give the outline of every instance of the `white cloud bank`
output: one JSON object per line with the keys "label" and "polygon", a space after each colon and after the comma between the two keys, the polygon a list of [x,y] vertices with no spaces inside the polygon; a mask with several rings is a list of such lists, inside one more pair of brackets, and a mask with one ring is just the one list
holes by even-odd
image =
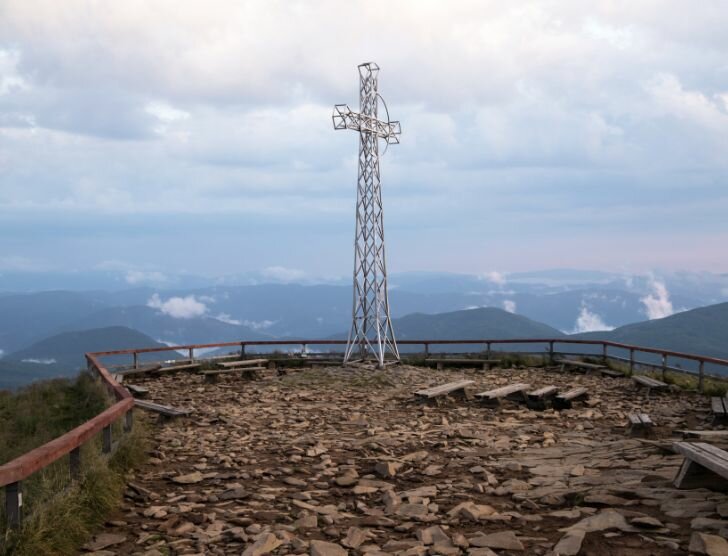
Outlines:
{"label": "white cloud bank", "polygon": [[648,294],[640,299],[645,307],[645,312],[650,320],[664,318],[672,315],[675,311],[671,302],[669,292],[664,282],[650,276],[649,284],[652,291]]}
{"label": "white cloud bank", "polygon": [[27,363],[41,364],[46,365],[50,365],[56,363],[56,359],[54,358],[28,358],[26,359],[22,359],[22,362]]}
{"label": "white cloud bank", "polygon": [[284,266],[271,266],[262,270],[261,273],[263,277],[269,279],[281,282],[292,282],[305,279],[307,275],[304,271],[296,269],[283,267]]}
{"label": "white cloud bank", "polygon": [[507,283],[507,279],[505,274],[497,271],[490,271],[480,276],[481,278],[490,282],[498,286],[503,286]]}
{"label": "white cloud bank", "polygon": [[150,271],[148,272],[136,270],[128,270],[125,276],[125,282],[131,285],[136,285],[146,283],[153,283],[157,284],[167,282],[168,278],[163,273],[156,271]]}
{"label": "white cloud bank", "polygon": [[516,313],[516,302],[512,300],[504,300],[503,303],[504,310],[511,313]]}
{"label": "white cloud bank", "polygon": [[576,334],[579,333],[613,330],[615,328],[605,323],[599,315],[590,311],[588,307],[584,304],[582,304],[579,316],[578,316],[572,333]]}
{"label": "white cloud bank", "polygon": [[255,330],[261,330],[269,328],[278,321],[267,320],[257,321],[245,320],[241,323],[246,326]]}
{"label": "white cloud bank", "polygon": [[171,297],[165,301],[161,299],[159,295],[155,293],[147,302],[147,306],[160,310],[162,313],[174,318],[187,319],[204,316],[207,311],[207,306],[192,295],[184,297]]}

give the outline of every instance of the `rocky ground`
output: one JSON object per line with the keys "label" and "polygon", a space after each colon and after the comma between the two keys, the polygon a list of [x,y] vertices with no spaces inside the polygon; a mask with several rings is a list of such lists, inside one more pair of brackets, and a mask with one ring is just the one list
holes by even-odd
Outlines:
{"label": "rocky ground", "polygon": [[[151,426],[155,448],[149,461],[129,482],[122,511],[87,548],[103,555],[126,554],[308,554],[322,556],[346,554],[461,554],[664,555],[690,552],[728,555],[728,495],[706,490],[678,491],[671,484],[682,458],[667,451],[675,429],[708,427],[708,400],[686,392],[653,393],[649,400],[626,379],[602,378],[542,369],[434,370],[403,366],[380,371],[317,368],[246,382],[234,374],[207,385],[199,375],[183,374],[136,380],[149,389],[152,401],[193,410],[191,417]],[[564,411],[533,411],[510,401],[496,409],[484,408],[472,399],[444,398],[437,403],[414,400],[415,389],[465,378],[475,381],[474,393],[519,381],[537,386],[587,386],[590,399]],[[626,434],[627,414],[636,410],[648,413],[657,424],[651,439],[634,439]]]}

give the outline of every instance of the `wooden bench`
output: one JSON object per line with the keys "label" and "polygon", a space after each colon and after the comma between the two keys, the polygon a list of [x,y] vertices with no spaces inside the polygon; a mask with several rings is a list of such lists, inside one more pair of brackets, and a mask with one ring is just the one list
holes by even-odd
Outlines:
{"label": "wooden bench", "polygon": [[428,365],[436,365],[437,370],[443,370],[446,364],[463,365],[468,365],[474,367],[481,366],[483,370],[488,370],[492,364],[493,365],[500,364],[501,360],[499,359],[479,359],[457,358],[427,358],[424,362]]}
{"label": "wooden bench", "polygon": [[168,419],[190,415],[190,410],[176,408],[144,400],[135,399],[135,406],[146,410],[158,413],[162,419]]}
{"label": "wooden bench", "polygon": [[124,376],[139,374],[144,374],[154,372],[160,369],[163,366],[160,364],[152,364],[150,365],[142,366],[134,368],[123,370],[117,371],[116,375],[117,374]]}
{"label": "wooden bench", "polygon": [[204,377],[206,382],[212,383],[216,382],[219,375],[235,373],[239,373],[241,377],[252,380],[260,377],[259,371],[265,370],[265,367],[259,366],[254,367],[242,367],[216,370],[202,371],[201,373]]}
{"label": "wooden bench", "polygon": [[156,374],[177,372],[185,370],[196,370],[200,368],[201,364],[199,363],[185,363],[185,364],[165,366],[158,369],[153,372]]}
{"label": "wooden bench", "polygon": [[473,384],[473,380],[462,380],[448,383],[419,390],[415,392],[415,396],[421,398],[430,399],[451,394],[457,392],[464,394],[465,388]]}
{"label": "wooden bench", "polygon": [[728,489],[728,452],[706,443],[677,442],[673,446],[674,450],[682,454],[685,458],[674,480],[674,487],[684,489],[705,488],[724,491]]}
{"label": "wooden bench", "polygon": [[711,409],[713,416],[713,424],[721,423],[725,423],[728,419],[728,399],[719,397],[711,397]]}
{"label": "wooden bench", "polygon": [[526,397],[527,399],[527,406],[531,409],[541,410],[546,409],[547,403],[551,402],[554,396],[558,393],[559,389],[557,386],[549,385],[527,393]]}
{"label": "wooden bench", "polygon": [[576,387],[554,397],[553,404],[554,408],[559,409],[568,409],[572,407],[573,402],[582,401],[588,398],[588,390],[584,387]]}
{"label": "wooden bench", "polygon": [[648,414],[644,413],[634,413],[628,415],[629,425],[628,431],[631,436],[647,436],[654,425]]}
{"label": "wooden bench", "polygon": [[131,384],[124,385],[128,391],[131,392],[134,397],[143,397],[147,395],[149,391],[147,388],[140,386]]}
{"label": "wooden bench", "polygon": [[636,388],[645,387],[647,390],[648,399],[650,394],[653,389],[659,391],[665,390],[670,386],[663,382],[653,378],[646,376],[642,375],[632,376]]}
{"label": "wooden bench", "polygon": [[522,383],[509,385],[488,391],[475,394],[475,397],[485,404],[486,406],[497,407],[500,403],[501,399],[506,398],[515,401],[520,401],[527,402],[525,391],[531,387],[530,384]]}
{"label": "wooden bench", "polygon": [[593,374],[597,372],[601,372],[604,370],[608,370],[605,365],[597,364],[574,360],[564,359],[556,359],[554,362],[561,365],[561,370],[562,372],[566,370],[566,367],[571,367],[575,369],[584,370],[588,374]]}
{"label": "wooden bench", "polygon": [[218,366],[224,369],[234,369],[240,367],[254,366],[259,367],[265,365],[269,362],[267,359],[251,359],[247,360],[241,360],[228,362],[224,362],[218,363]]}

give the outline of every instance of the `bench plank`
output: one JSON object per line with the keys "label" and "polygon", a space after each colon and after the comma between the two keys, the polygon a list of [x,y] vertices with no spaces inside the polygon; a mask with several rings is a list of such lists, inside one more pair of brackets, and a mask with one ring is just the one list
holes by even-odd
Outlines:
{"label": "bench plank", "polygon": [[132,384],[128,384],[124,386],[135,396],[144,397],[149,391],[147,388],[140,386]]}
{"label": "bench plank", "polygon": [[456,358],[426,358],[424,362],[428,365],[435,364],[438,370],[442,370],[446,364],[469,365],[475,367],[480,366],[484,370],[488,370],[491,365],[496,365],[501,363],[501,359],[478,359]]}
{"label": "bench plank", "polygon": [[711,408],[714,415],[725,416],[728,412],[728,402],[725,398],[717,397],[711,397]]}
{"label": "bench plank", "polygon": [[630,422],[628,430],[629,434],[633,436],[647,436],[652,429],[653,423],[648,414],[644,413],[634,413],[627,415]]}
{"label": "bench plank", "polygon": [[553,361],[564,366],[569,366],[580,367],[586,369],[606,369],[606,366],[601,364],[596,364],[585,362],[573,360],[565,359],[557,359]]}
{"label": "bench plank", "polygon": [[658,380],[651,377],[641,375],[633,376],[634,382],[638,385],[646,386],[652,388],[667,388],[668,384]]}
{"label": "bench plank", "polygon": [[673,446],[674,450],[682,454],[685,459],[674,481],[676,488],[708,488],[712,490],[728,490],[728,453],[706,443],[677,442]]}
{"label": "bench plank", "polygon": [[522,392],[530,388],[530,384],[522,383],[512,384],[491,390],[475,394],[476,398],[495,399],[505,397],[517,393]]}
{"label": "bench plank", "polygon": [[474,383],[472,380],[462,380],[448,383],[419,390],[415,392],[416,396],[429,399],[432,398],[446,395],[456,391],[463,390],[468,386]]}
{"label": "bench plank", "polygon": [[132,375],[137,374],[143,374],[153,372],[158,370],[162,367],[161,364],[152,364],[150,365],[142,366],[135,368],[117,371],[117,374],[124,376]]}
{"label": "bench plank", "polygon": [[228,362],[224,362],[218,363],[218,366],[228,369],[229,368],[241,367],[250,366],[258,366],[269,363],[267,359],[250,359],[248,360],[243,360]]}
{"label": "bench plank", "polygon": [[554,399],[554,408],[559,409],[567,409],[571,408],[574,401],[580,401],[588,398],[588,390],[584,387],[575,387],[567,391],[558,395]]}
{"label": "bench plank", "polygon": [[201,363],[185,363],[185,364],[165,366],[160,368],[156,372],[160,373],[169,372],[173,372],[183,370],[192,370],[200,368]]}
{"label": "bench plank", "polygon": [[258,372],[266,369],[265,367],[260,366],[256,367],[240,367],[234,368],[203,371],[200,374],[204,375],[206,382],[215,383],[219,375],[228,374],[239,373],[241,377],[252,378],[258,378],[259,374]]}
{"label": "bench plank", "polygon": [[641,375],[637,375],[632,377],[636,388],[645,387],[647,391],[646,394],[647,398],[649,398],[650,394],[653,389],[657,391],[661,391],[666,389],[670,386],[664,382],[658,380],[647,376]]}
{"label": "bench plank", "polygon": [[509,384],[508,385],[488,391],[486,391],[475,394],[475,397],[487,405],[494,406],[498,406],[502,398],[508,398],[517,401],[522,401],[527,402],[527,398],[525,391],[532,387],[528,383]]}
{"label": "bench plank", "polygon": [[542,410],[546,409],[547,402],[552,402],[552,398],[557,395],[559,388],[553,385],[549,385],[527,393],[527,406],[531,409]]}
{"label": "bench plank", "polygon": [[174,417],[185,416],[189,414],[190,410],[171,407],[153,402],[144,400],[135,399],[135,406],[151,411],[159,413],[167,417]]}

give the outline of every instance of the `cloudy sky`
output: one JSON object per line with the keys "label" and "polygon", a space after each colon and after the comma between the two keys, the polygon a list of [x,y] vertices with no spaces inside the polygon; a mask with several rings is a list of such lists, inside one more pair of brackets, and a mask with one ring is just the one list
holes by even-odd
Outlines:
{"label": "cloudy sky", "polygon": [[213,275],[271,267],[291,272],[348,275],[352,262],[357,141],[355,132],[333,131],[330,119],[333,103],[358,104],[357,64],[374,59],[380,66],[380,88],[393,118],[402,120],[402,144],[388,150],[382,166],[390,270],[508,271],[555,267],[608,269],[630,271],[689,269],[728,271],[728,35],[728,3],[704,0],[689,7],[683,1],[593,2],[383,1],[352,2],[148,1],[1,0],[0,5],[0,269],[118,268],[138,272],[190,271]]}

